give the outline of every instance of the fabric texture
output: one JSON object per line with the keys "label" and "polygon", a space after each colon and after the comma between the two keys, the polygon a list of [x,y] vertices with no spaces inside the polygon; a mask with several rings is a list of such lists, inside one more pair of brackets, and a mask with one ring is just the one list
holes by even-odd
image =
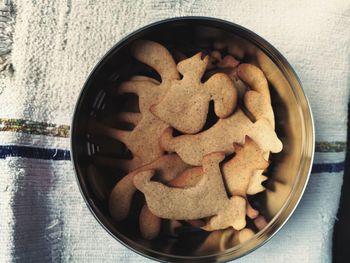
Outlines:
{"label": "fabric texture", "polygon": [[136,29],[153,22],[166,18],[191,15],[216,17],[237,23],[253,31],[267,40],[285,56],[294,68],[300,78],[311,105],[315,121],[317,142],[314,168],[304,196],[294,214],[285,226],[267,244],[236,262],[331,262],[331,236],[341,190],[346,140],[347,105],[350,83],[350,2],[345,0],[273,1],[219,1],[199,0],[195,1],[115,0],[86,1],[58,0],[46,1],[24,0],[0,0],[0,76],[0,262],[141,262],[150,261],[127,249],[112,238],[97,222],[88,210],[78,189],[69,155],[69,127],[75,103],[82,86],[89,73],[102,56],[119,40]]}

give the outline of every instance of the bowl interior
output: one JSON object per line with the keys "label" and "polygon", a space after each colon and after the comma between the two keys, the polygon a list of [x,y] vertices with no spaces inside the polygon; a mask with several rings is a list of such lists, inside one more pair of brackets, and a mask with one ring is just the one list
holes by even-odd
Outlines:
{"label": "bowl interior", "polygon": [[[299,201],[307,181],[312,161],[314,140],[312,118],[308,104],[297,77],[285,59],[268,43],[253,33],[236,25],[222,21],[203,18],[188,18],[171,20],[155,24],[138,31],[128,37],[118,44],[104,57],[91,74],[83,89],[77,104],[72,126],[72,151],[74,164],[82,193],[89,207],[100,223],[115,237],[129,247],[145,255],[163,260],[224,260],[236,258],[259,246],[274,234],[288,218]],[[108,197],[113,187],[126,173],[107,163],[114,158],[130,158],[131,154],[122,143],[105,137],[91,136],[87,130],[87,124],[90,118],[95,118],[109,126],[130,130],[132,126],[115,122],[115,116],[122,111],[138,111],[136,96],[114,96],[119,84],[134,75],[146,75],[160,80],[159,74],[134,59],[131,55],[129,47],[137,39],[145,39],[157,41],[172,51],[177,50],[190,57],[199,51],[208,52],[216,39],[231,39],[234,46],[244,54],[242,61],[259,65],[268,79],[276,121],[276,131],[284,146],[283,151],[270,156],[271,164],[266,174],[269,178],[264,184],[268,190],[248,198],[252,206],[260,211],[268,223],[260,232],[251,221],[247,223],[256,233],[255,237],[240,245],[235,238],[235,230],[216,231],[212,234],[187,226],[181,227],[176,234],[163,235],[151,241],[145,240],[140,236],[138,225],[138,216],[143,198],[141,194],[136,194],[131,215],[123,222],[113,222],[108,211]],[[96,156],[107,156],[106,165],[95,165],[99,175],[90,175],[88,171]],[[215,115],[208,118],[208,126],[216,121]],[[164,222],[162,228],[169,228],[169,222]]]}

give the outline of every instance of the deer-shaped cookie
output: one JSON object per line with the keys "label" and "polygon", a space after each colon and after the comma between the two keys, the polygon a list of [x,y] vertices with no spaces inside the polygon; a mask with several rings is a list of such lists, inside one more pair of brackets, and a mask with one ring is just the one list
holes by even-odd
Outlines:
{"label": "deer-shaped cookie", "polygon": [[278,152],[282,150],[282,144],[268,120],[264,118],[260,119],[254,123],[249,119],[241,109],[237,109],[237,111],[229,117],[224,119],[220,119],[210,128],[198,134],[192,135],[185,135],[173,137],[171,128],[167,128],[161,138],[161,144],[164,149],[171,152],[175,152],[187,163],[195,166],[199,166],[204,155],[214,152],[222,151],[228,154],[234,152],[232,146],[232,142],[243,144],[246,135],[253,139],[264,152]]}
{"label": "deer-shaped cookie", "polygon": [[[250,186],[250,191],[257,191],[255,193],[264,190],[260,180],[254,177],[257,171],[266,169],[269,163],[263,158],[263,153],[253,141],[248,137],[246,137],[244,145],[236,145],[236,154],[232,159],[221,164],[221,170],[227,190],[231,196],[239,195],[245,198]],[[203,171],[202,167],[194,167],[181,173],[168,183],[166,184],[172,187],[183,188],[187,188],[195,186],[201,179],[203,175]],[[259,212],[252,207],[246,199],[246,213],[249,218],[254,219],[258,216]],[[218,230],[209,224],[203,227],[207,230]],[[259,178],[265,178],[267,177],[261,176]]]}
{"label": "deer-shaped cookie", "polygon": [[110,195],[109,200],[109,208],[112,218],[117,221],[124,220],[128,216],[130,209],[133,196],[137,189],[136,188],[133,183],[133,179],[139,172],[151,169],[157,171],[160,181],[165,182],[171,181],[173,179],[179,174],[186,170],[190,166],[182,161],[176,154],[170,154],[168,155],[164,155],[149,164],[142,166],[123,177],[114,187]]}
{"label": "deer-shaped cookie", "polygon": [[121,164],[128,172],[142,165],[152,162],[161,156],[163,152],[158,142],[162,132],[169,126],[150,112],[151,105],[159,103],[166,93],[174,80],[178,80],[180,76],[176,68],[176,65],[171,55],[167,49],[161,45],[155,42],[142,40],[138,40],[132,45],[131,50],[134,57],[140,61],[148,65],[157,71],[161,77],[161,83],[154,79],[142,76],[138,76],[133,78],[129,81],[122,83],[117,90],[117,94],[134,93],[139,97],[139,105],[140,113],[123,112],[122,118],[129,122],[135,124],[135,128],[131,131],[127,131],[108,127],[92,120],[89,124],[89,132],[95,135],[105,135],[121,141],[129,148],[133,155],[133,160],[120,160]]}
{"label": "deer-shaped cookie", "polygon": [[151,108],[152,113],[171,126],[184,133],[191,134],[199,132],[205,124],[208,112],[210,99],[214,101],[214,111],[219,118],[224,118],[230,115],[233,111],[236,105],[237,99],[237,91],[229,77],[226,74],[220,73],[215,74],[204,83],[200,82],[208,64],[208,55],[202,60],[201,55],[203,54],[199,53],[178,63],[177,68],[183,77],[181,80],[174,80],[162,100]]}
{"label": "deer-shaped cookie", "polygon": [[226,162],[222,165],[222,172],[228,191],[231,195],[235,195],[246,196],[247,191],[250,182],[256,170],[264,170],[268,167],[269,163],[265,160],[263,156],[263,152],[258,146],[250,137],[246,136],[244,145],[240,145],[234,142],[234,146],[236,155],[230,160]]}
{"label": "deer-shaped cookie", "polygon": [[[142,166],[131,172],[122,178],[115,186],[110,194],[109,203],[109,210],[113,219],[117,221],[124,220],[128,215],[131,207],[133,196],[137,190],[133,183],[133,178],[138,172],[151,169],[157,170],[158,179],[162,182],[168,182],[191,166],[185,163],[175,154],[170,154],[168,155],[164,155],[149,164]],[[156,237],[160,230],[161,219],[151,213],[146,204],[143,207],[139,216],[139,226],[141,235],[146,239],[152,239]]]}
{"label": "deer-shaped cookie", "polygon": [[245,218],[246,210],[246,200],[242,197],[236,196],[229,198],[226,192],[219,164],[225,157],[224,152],[216,152],[204,156],[202,164],[203,174],[202,178],[195,186],[185,189],[169,187],[162,183],[150,180],[156,174],[154,170],[143,171],[137,174],[134,178],[134,184],[140,191],[144,193],[148,207],[153,214],[163,218],[181,220],[189,220],[203,218],[211,216],[210,222],[210,226],[216,229],[223,229],[231,226],[237,230],[244,228],[246,224]]}

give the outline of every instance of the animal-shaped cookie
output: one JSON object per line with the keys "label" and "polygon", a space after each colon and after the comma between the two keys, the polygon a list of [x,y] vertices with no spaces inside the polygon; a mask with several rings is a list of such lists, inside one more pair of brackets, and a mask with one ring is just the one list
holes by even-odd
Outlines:
{"label": "animal-shaped cookie", "polygon": [[[167,183],[168,186],[180,188],[187,188],[195,186],[201,179],[203,175],[203,171],[202,167],[193,167],[195,168],[188,169],[181,173],[173,179]],[[256,218],[260,213],[252,207],[246,199],[246,212],[248,217],[252,219]],[[261,184],[261,181],[253,182],[253,183],[249,182],[249,184],[255,190],[259,192],[264,190],[264,188]],[[202,227],[204,225],[202,220],[193,220],[189,222],[192,226],[198,227]],[[240,167],[248,163],[244,160],[242,160],[242,155],[239,159],[243,163],[239,165]],[[225,179],[227,177],[224,173],[226,169],[221,169]],[[230,172],[230,165],[225,168]],[[225,166],[227,162],[222,164],[222,167],[226,167]],[[253,179],[254,175],[253,176],[249,176],[251,181]],[[255,165],[250,163],[247,165]],[[248,154],[247,150],[245,154]],[[228,161],[232,163],[232,160]],[[226,180],[225,182],[226,186],[227,184]],[[234,157],[237,158],[237,155]],[[262,190],[259,189],[262,188]],[[253,158],[248,158],[251,159]]]}
{"label": "animal-shaped cookie", "polygon": [[248,85],[251,89],[256,91],[262,95],[264,99],[266,99],[269,104],[271,104],[270,91],[269,93],[268,83],[266,78],[263,73],[258,67],[251,64],[249,64],[243,63],[238,66],[237,73],[238,77]]}
{"label": "animal-shaped cookie", "polygon": [[[263,157],[263,153],[254,142],[248,137],[246,137],[244,146],[236,145],[236,155],[230,160],[222,164],[222,173],[226,187],[226,188],[231,195],[236,196],[234,195],[246,196],[248,186],[251,185],[254,189],[258,188],[264,190],[264,189],[260,181],[250,184],[256,170],[257,169],[267,169],[268,163]],[[183,187],[195,186],[200,180],[203,174],[203,171],[201,167],[196,167],[194,168],[188,169],[169,182],[170,186]],[[255,219],[260,213],[252,207],[246,199],[246,211],[248,218]],[[202,228],[209,231],[217,230],[215,224],[211,222],[207,224]]]}
{"label": "animal-shaped cookie", "polygon": [[252,195],[256,194],[265,190],[265,187],[261,184],[268,179],[265,175],[261,174],[263,173],[263,170],[257,170],[253,172],[253,175],[250,179],[247,190],[247,195]]}
{"label": "animal-shaped cookie", "polygon": [[204,80],[208,79],[212,76],[217,73],[223,73],[227,75],[232,81],[237,91],[239,100],[242,98],[247,89],[247,85],[237,76],[237,69],[240,62],[240,61],[235,58],[231,55],[226,55],[223,59],[220,52],[216,50],[210,53],[209,62],[206,73],[205,73],[203,78]]}
{"label": "animal-shaped cookie", "polygon": [[275,128],[275,122],[273,110],[271,105],[261,94],[256,91],[252,90],[245,92],[243,99],[244,103],[244,105],[250,113],[254,116],[255,120],[264,119],[268,120],[270,124],[273,129]]}
{"label": "animal-shaped cookie", "polygon": [[195,186],[201,179],[203,175],[203,168],[201,167],[194,167],[190,169],[188,169],[178,175],[173,179],[166,184],[169,186],[179,188],[187,188]]}
{"label": "animal-shaped cookie", "polygon": [[140,40],[134,43],[131,48],[133,56],[140,61],[148,65],[157,71],[161,77],[161,83],[153,79],[146,77],[135,77],[129,81],[122,83],[117,90],[117,94],[133,93],[139,96],[139,107],[141,115],[133,113],[124,113],[124,118],[129,121],[135,123],[135,128],[131,131],[121,130],[107,127],[93,121],[89,124],[89,132],[95,135],[100,134],[105,135],[116,139],[124,143],[130,150],[135,158],[129,161],[125,160],[122,166],[130,168],[127,170],[130,171],[140,166],[151,162],[163,155],[163,151],[159,146],[158,142],[163,130],[169,126],[150,112],[151,105],[159,103],[169,88],[172,82],[180,78],[176,65],[171,55],[166,48],[156,42]]}
{"label": "animal-shaped cookie", "polygon": [[133,196],[137,189],[135,187],[133,183],[133,179],[135,175],[141,171],[149,170],[151,169],[157,171],[160,181],[166,182],[172,180],[179,174],[189,168],[190,166],[182,161],[176,154],[169,154],[161,157],[151,163],[144,166],[140,167],[132,172],[123,177],[115,186],[112,191],[109,200],[109,208],[111,215],[113,219],[119,221],[124,219],[128,216],[130,209]]}
{"label": "animal-shaped cookie", "polygon": [[252,238],[255,234],[252,230],[248,228],[245,228],[243,229],[238,232],[237,239],[237,244],[239,244],[243,243]]}
{"label": "animal-shaped cookie", "polygon": [[142,237],[149,240],[153,239],[158,236],[159,233],[161,228],[161,219],[153,214],[151,212],[148,208],[147,205],[144,205],[141,211],[139,218],[140,234],[141,232]]}
{"label": "animal-shaped cookie", "polygon": [[182,61],[177,66],[178,71],[182,74],[183,78],[180,80],[174,80],[169,89],[162,100],[151,108],[152,113],[171,126],[184,133],[192,134],[200,131],[203,127],[206,121],[210,100],[214,100],[214,111],[219,118],[224,118],[230,115],[236,106],[237,98],[237,91],[229,77],[225,74],[221,73],[217,73],[204,83],[200,82],[208,63],[208,57],[201,59],[201,52],[190,58]]}
{"label": "animal-shaped cookie", "polygon": [[235,229],[239,230],[245,227],[246,202],[244,198],[237,196],[228,198],[221,173],[219,163],[224,159],[225,155],[222,151],[205,155],[203,161],[203,175],[201,179],[195,186],[184,189],[169,187],[162,183],[150,180],[156,174],[154,170],[143,171],[137,174],[134,178],[134,184],[140,191],[144,193],[148,207],[152,213],[162,218],[182,220],[189,220],[202,218],[212,216],[207,226],[208,228],[223,229],[231,226]]}
{"label": "animal-shaped cookie", "polygon": [[[253,65],[249,64],[242,64],[238,67],[237,74],[242,80],[249,85],[251,90],[246,92],[244,96],[244,105],[256,121],[260,119],[267,119],[271,125],[274,130],[275,126],[275,122],[274,113],[272,108],[269,89],[267,80],[264,74],[261,69]],[[254,174],[249,183],[247,194],[252,195],[265,190],[261,183],[267,179],[267,177],[263,175],[263,170],[256,170]],[[264,152],[264,158],[268,160],[270,152]]]}
{"label": "animal-shaped cookie", "polygon": [[226,185],[228,190],[231,195],[235,195],[246,196],[247,190],[251,179],[253,175],[256,170],[263,170],[267,168],[269,164],[264,158],[262,150],[258,146],[250,137],[246,136],[244,146],[235,143],[234,146],[236,155],[230,160],[222,165],[222,170]]}
{"label": "animal-shaped cookie", "polygon": [[161,138],[161,145],[166,151],[175,152],[187,163],[195,166],[199,166],[204,155],[214,152],[221,151],[228,153],[232,153],[234,150],[232,146],[232,142],[244,144],[245,135],[247,135],[254,140],[263,152],[278,152],[282,150],[282,144],[268,120],[263,118],[258,120],[254,123],[245,115],[241,109],[237,109],[237,111],[229,117],[224,119],[220,119],[210,128],[198,134],[192,135],[185,135],[173,137],[171,128],[167,128]]}

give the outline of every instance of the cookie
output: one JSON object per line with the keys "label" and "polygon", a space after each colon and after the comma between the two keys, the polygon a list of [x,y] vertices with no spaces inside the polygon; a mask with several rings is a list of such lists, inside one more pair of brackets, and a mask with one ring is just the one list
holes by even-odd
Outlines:
{"label": "cookie", "polygon": [[210,70],[216,68],[217,68],[217,64],[222,60],[222,57],[220,51],[216,50],[212,51],[209,55],[208,62],[206,69],[206,70]]}
{"label": "cookie", "polygon": [[229,68],[233,69],[237,67],[240,63],[240,61],[236,59],[232,56],[230,55],[226,55],[225,57],[220,60],[217,64],[217,67],[220,68]]}
{"label": "cookie", "polygon": [[220,51],[216,50],[215,50],[210,53],[209,58],[208,64],[206,69],[208,70],[215,69],[233,69],[237,67],[239,65],[240,61],[230,55],[226,55],[223,59]]}
{"label": "cookie", "polygon": [[214,68],[206,72],[204,76],[204,79],[208,79],[215,74],[220,73],[226,74],[231,80],[233,83],[237,91],[238,98],[239,100],[243,98],[243,96],[248,89],[248,86],[242,81],[238,78],[237,73],[237,67],[231,68],[233,67],[226,67],[222,68]]}
{"label": "cookie", "polygon": [[203,175],[201,179],[195,186],[184,189],[169,187],[159,182],[151,181],[151,179],[155,174],[154,170],[143,171],[137,174],[134,178],[134,184],[145,196],[147,204],[152,213],[162,218],[181,220],[190,220],[213,216],[208,224],[208,228],[213,227],[217,229],[230,227],[231,226],[236,229],[243,229],[246,223],[245,219],[246,207],[245,199],[241,197],[236,197],[228,198],[226,192],[219,165],[226,155],[222,152],[207,154],[203,159]]}
{"label": "cookie", "polygon": [[271,101],[269,89],[267,80],[264,74],[258,67],[251,64],[249,64],[243,63],[238,66],[237,73],[238,77],[248,85],[252,90],[256,91],[261,94],[266,101],[271,105]]}
{"label": "cookie", "polygon": [[[235,229],[239,230],[245,227],[246,221],[245,223],[246,207],[246,200],[239,196],[234,196],[229,199],[230,205],[225,209],[227,210],[217,215],[212,217],[205,226],[201,227],[203,229],[207,231],[219,230],[220,229],[225,229],[231,226]],[[235,222],[228,223],[233,220]]]}
{"label": "cookie", "polygon": [[263,170],[257,170],[255,171],[254,171],[252,176],[250,179],[247,190],[247,195],[252,195],[256,194],[265,190],[265,187],[261,184],[268,179],[267,177],[262,174],[263,172]]}
{"label": "cookie", "polygon": [[255,235],[254,231],[248,228],[245,228],[241,230],[238,233],[238,240],[239,244],[243,243],[250,239]]}
{"label": "cookie", "polygon": [[165,151],[175,152],[187,163],[195,166],[199,166],[204,155],[214,152],[221,151],[228,153],[233,153],[232,142],[243,144],[246,135],[256,142],[260,149],[264,152],[280,152],[282,149],[282,144],[269,122],[269,121],[263,118],[258,120],[254,123],[244,114],[242,110],[238,108],[236,112],[229,117],[224,119],[220,119],[210,128],[198,134],[192,135],[185,135],[173,137],[171,128],[167,128],[161,138],[160,144]]}
{"label": "cookie", "polygon": [[146,239],[151,240],[158,236],[161,226],[161,219],[150,212],[150,211],[147,206],[148,205],[144,205],[141,211],[139,218],[139,223],[141,236]]}
{"label": "cookie", "polygon": [[165,47],[158,43],[153,41],[145,40],[138,40],[133,43],[131,49],[132,53],[135,58],[141,62],[149,66],[157,71],[161,77],[162,83],[176,79],[179,79],[179,74],[176,68],[176,64],[169,51]]}
{"label": "cookie", "polygon": [[182,161],[176,154],[169,154],[161,157],[149,164],[141,167],[123,177],[115,186],[112,191],[109,200],[109,208],[111,215],[114,220],[119,221],[125,219],[128,215],[130,210],[132,199],[136,189],[133,183],[133,179],[135,175],[141,171],[152,169],[157,171],[160,181],[169,181],[174,178],[180,173],[186,170],[190,166]]}
{"label": "cookie", "polygon": [[259,211],[253,208],[248,201],[247,199],[246,201],[246,212],[247,216],[251,219],[254,219],[259,215]]}
{"label": "cookie", "polygon": [[[199,182],[202,177],[203,173],[203,171],[202,167],[194,167],[188,169],[181,173],[173,179],[165,184],[169,186],[171,187],[182,188],[189,188],[194,186]],[[187,220],[185,221],[191,225],[191,226],[199,228],[205,225],[205,224],[204,220],[198,219],[196,220]]]}
{"label": "cookie", "polygon": [[168,186],[179,188],[187,188],[195,186],[200,180],[201,179],[203,174],[203,170],[202,167],[195,167],[186,170],[167,183]]}
{"label": "cookie", "polygon": [[223,174],[226,184],[227,189],[231,195],[235,195],[246,196],[246,195],[250,180],[256,170],[263,170],[267,168],[269,164],[263,157],[263,151],[259,147],[250,137],[246,136],[245,138],[245,142],[243,146],[235,143],[234,147],[236,155],[230,160],[222,165],[222,170]]}
{"label": "cookie", "polygon": [[[203,170],[202,167],[195,167],[186,170],[167,183],[168,186],[182,188],[186,188],[195,186],[201,179],[203,174]],[[246,212],[248,217],[252,219],[256,218],[259,214],[259,212],[252,207],[249,203],[247,199],[246,201]],[[203,220],[191,220],[193,221],[189,222],[192,226],[197,227],[201,227],[205,224],[203,224]],[[260,181],[256,181],[258,182],[252,184],[253,186],[258,185],[255,187],[262,187]],[[226,177],[224,173],[225,173],[225,169],[221,169],[223,176],[224,180]],[[225,162],[221,167],[225,167]],[[225,168],[231,172],[230,169],[227,169],[228,167]],[[227,187],[227,183],[225,180],[225,184]],[[250,180],[252,180],[252,179],[254,175],[253,175]],[[241,158],[243,157],[242,155]]]}
{"label": "cookie", "polygon": [[214,51],[210,53],[208,67],[207,65],[207,70],[204,75],[203,79],[206,80],[208,79],[215,74],[219,73],[223,73],[227,75],[232,81],[237,91],[239,99],[243,97],[243,95],[247,89],[247,87],[245,83],[238,78],[237,74],[237,70],[238,66],[241,62],[231,55],[226,55],[223,59],[220,52],[216,50],[214,50]]}
{"label": "cookie", "polygon": [[275,122],[274,113],[271,105],[260,93],[256,91],[250,90],[245,93],[244,98],[244,105],[256,120],[262,119],[264,118],[268,120],[270,124],[273,129],[275,128]]}
{"label": "cookie", "polygon": [[176,65],[171,55],[167,49],[158,43],[150,41],[139,40],[134,43],[131,48],[133,56],[140,61],[148,65],[157,71],[161,77],[162,81],[161,83],[154,79],[148,77],[142,76],[135,77],[129,81],[122,83],[117,90],[117,94],[134,93],[139,97],[139,107],[141,116],[130,113],[126,113],[122,116],[126,119],[133,121],[137,119],[137,123],[132,131],[127,131],[106,127],[94,121],[89,122],[89,131],[94,135],[98,134],[108,136],[120,141],[126,145],[130,150],[137,161],[133,159],[128,166],[130,171],[140,166],[151,162],[163,155],[163,151],[159,146],[158,142],[161,135],[168,125],[152,114],[149,109],[151,105],[159,103],[167,91],[171,82],[180,78],[178,71],[177,73]]}
{"label": "cookie", "polygon": [[[270,94],[268,88],[267,81],[263,72],[257,67],[249,64],[246,64],[239,68],[240,70],[240,75],[238,76],[243,76],[243,80],[247,82],[252,90],[246,92],[244,96],[244,105],[249,112],[255,120],[263,119],[267,119],[271,125],[274,130],[275,126],[275,122],[274,113],[271,104],[270,98]],[[249,183],[249,186],[247,190],[247,194],[255,194],[264,190],[265,188],[260,184],[268,178],[262,174],[263,170],[260,171],[255,171],[253,177]],[[265,159],[269,159],[269,151],[264,154]],[[260,86],[256,83],[261,83]]]}
{"label": "cookie", "polygon": [[162,100],[151,107],[151,112],[156,116],[171,126],[184,133],[191,134],[199,132],[203,127],[206,121],[209,107],[209,101],[214,100],[214,111],[219,118],[224,118],[230,115],[236,106],[237,100],[237,91],[229,77],[227,75],[220,73],[214,75],[204,83],[200,82],[208,63],[208,57],[201,59],[201,52],[191,57],[178,63],[177,68],[184,78],[173,81],[167,92]]}
{"label": "cookie", "polygon": [[279,87],[288,86],[288,83],[282,84],[282,82],[277,80],[284,80],[285,82],[285,78],[279,69],[273,61],[263,52],[259,50],[258,50],[256,54],[257,60],[260,67],[264,74],[268,80],[268,81],[272,83],[274,87]]}

